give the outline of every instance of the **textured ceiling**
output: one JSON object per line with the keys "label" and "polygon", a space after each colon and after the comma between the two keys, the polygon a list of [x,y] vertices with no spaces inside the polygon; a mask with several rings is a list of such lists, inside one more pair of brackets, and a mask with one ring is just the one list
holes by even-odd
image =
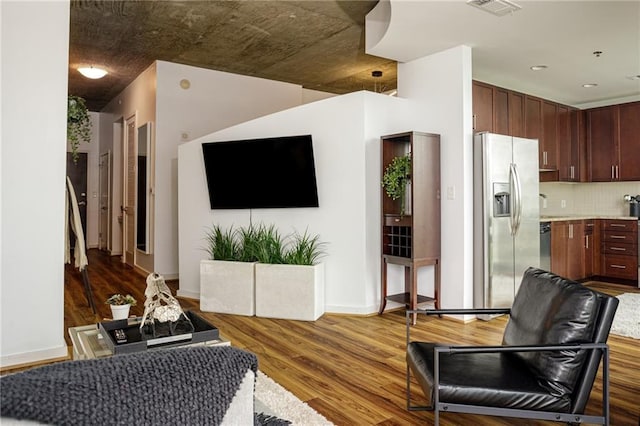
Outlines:
{"label": "textured ceiling", "polygon": [[[364,17],[378,1],[234,1],[104,1],[72,0],[70,18],[69,93],[85,98],[90,109],[98,112],[155,60],[161,60],[246,75],[299,84],[306,88],[340,94],[364,89],[382,91],[396,88],[396,62],[364,54]],[[110,72],[101,80],[89,80],[78,73],[77,66],[101,66]],[[375,78],[370,74],[375,70],[383,71],[383,77]]]}

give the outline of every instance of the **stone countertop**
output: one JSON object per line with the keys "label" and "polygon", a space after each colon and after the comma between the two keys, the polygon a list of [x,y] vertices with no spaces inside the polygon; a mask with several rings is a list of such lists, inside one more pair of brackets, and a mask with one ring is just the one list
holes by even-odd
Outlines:
{"label": "stone countertop", "polygon": [[633,216],[626,216],[604,215],[569,215],[540,215],[540,222],[549,222],[564,221],[577,220],[600,219],[627,220],[632,220],[636,221],[640,218]]}

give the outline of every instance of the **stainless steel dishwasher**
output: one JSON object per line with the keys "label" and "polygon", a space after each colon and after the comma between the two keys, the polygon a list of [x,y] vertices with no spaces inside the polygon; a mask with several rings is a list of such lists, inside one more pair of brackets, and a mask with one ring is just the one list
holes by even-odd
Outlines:
{"label": "stainless steel dishwasher", "polygon": [[551,227],[550,222],[540,222],[540,268],[549,272],[551,268]]}

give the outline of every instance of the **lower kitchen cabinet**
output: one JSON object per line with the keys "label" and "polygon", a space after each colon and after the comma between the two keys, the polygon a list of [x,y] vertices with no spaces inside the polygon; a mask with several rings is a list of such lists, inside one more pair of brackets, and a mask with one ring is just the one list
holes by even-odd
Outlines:
{"label": "lower kitchen cabinet", "polygon": [[638,221],[631,220],[598,219],[551,221],[551,271],[568,279],[579,280],[597,276],[605,279],[610,278],[636,281],[638,277]]}
{"label": "lower kitchen cabinet", "polygon": [[595,243],[595,220],[585,220],[584,223],[584,252],[583,277],[587,278],[597,274],[594,267]]}
{"label": "lower kitchen cabinet", "polygon": [[568,279],[577,280],[585,278],[585,259],[587,239],[585,237],[585,223],[581,220],[573,221],[556,221],[551,223],[551,271]]}
{"label": "lower kitchen cabinet", "polygon": [[633,220],[601,220],[601,240],[600,244],[601,258],[601,263],[600,274],[606,277],[616,278],[630,280],[638,280],[638,222]]}

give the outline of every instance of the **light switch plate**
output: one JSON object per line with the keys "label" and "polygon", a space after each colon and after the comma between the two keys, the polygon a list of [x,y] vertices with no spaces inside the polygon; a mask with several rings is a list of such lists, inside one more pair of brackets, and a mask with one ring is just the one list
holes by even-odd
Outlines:
{"label": "light switch plate", "polygon": [[454,200],[455,198],[455,186],[448,186],[447,189],[447,199],[450,200]]}

